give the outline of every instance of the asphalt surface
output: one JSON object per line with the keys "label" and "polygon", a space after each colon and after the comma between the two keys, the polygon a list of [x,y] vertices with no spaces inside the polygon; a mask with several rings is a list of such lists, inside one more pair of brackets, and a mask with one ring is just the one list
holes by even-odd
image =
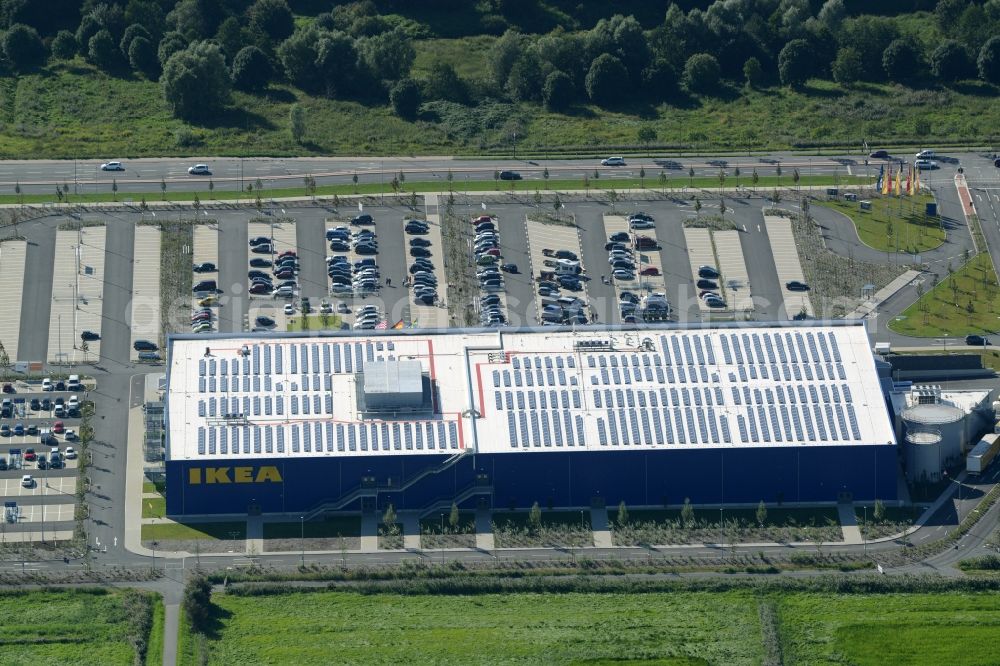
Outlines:
{"label": "asphalt surface", "polygon": [[[585,174],[592,179],[596,168],[601,179],[638,178],[642,168],[652,184],[662,168],[674,183],[686,181],[690,169],[695,168],[695,177],[716,176],[721,168],[732,170],[738,167],[747,179],[755,167],[761,176],[775,175],[778,162],[790,183],[793,169],[798,169],[801,175],[865,174],[864,156],[854,155],[814,157],[777,153],[767,157],[687,158],[631,157],[623,167],[602,167],[599,159],[541,160],[451,158],[447,157],[385,158],[336,157],[330,158],[149,158],[122,161],[126,171],[107,172],[100,169],[103,160],[25,161],[0,161],[0,188],[11,189],[19,184],[23,193],[51,193],[55,201],[55,186],[67,184],[72,192],[82,194],[105,192],[110,196],[116,184],[119,198],[127,198],[129,192],[159,192],[163,181],[169,192],[180,189],[201,192],[203,200],[211,198],[210,181],[215,191],[244,191],[259,179],[265,190],[304,186],[303,177],[313,176],[318,185],[349,184],[357,174],[359,184],[388,183],[402,170],[408,182],[440,182],[445,190],[449,171],[455,188],[459,190],[464,181],[492,181],[496,171],[515,170],[525,179],[544,186],[544,170],[548,169],[551,179],[582,180]],[[191,176],[186,169],[196,163],[209,164],[212,176]],[[877,163],[872,160],[867,173],[877,173]]]}

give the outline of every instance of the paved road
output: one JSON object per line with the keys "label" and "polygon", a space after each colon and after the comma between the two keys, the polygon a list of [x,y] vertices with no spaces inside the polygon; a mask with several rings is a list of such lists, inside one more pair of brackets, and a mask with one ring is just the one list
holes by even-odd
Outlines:
{"label": "paved road", "polygon": [[[801,175],[858,175],[866,172],[863,157],[850,155],[819,157],[776,153],[768,157],[730,157],[719,163],[717,158],[629,158],[625,167],[601,167],[599,159],[546,160],[482,159],[439,157],[399,158],[148,158],[123,161],[126,171],[106,172],[100,170],[101,160],[73,161],[0,161],[0,188],[7,190],[19,184],[23,193],[54,193],[56,185],[67,184],[74,193],[112,192],[113,185],[117,185],[119,196],[126,197],[129,192],[158,192],[165,183],[168,191],[180,189],[200,191],[210,198],[210,180],[215,191],[240,191],[259,180],[265,189],[303,187],[303,178],[311,174],[319,185],[351,183],[356,174],[360,184],[388,183],[402,170],[408,182],[440,181],[444,187],[450,170],[457,191],[465,181],[492,181],[497,170],[516,170],[526,179],[544,185],[544,172],[547,168],[551,178],[581,180],[599,170],[601,179],[638,178],[642,168],[652,184],[662,168],[674,183],[686,180],[690,169],[694,167],[696,177],[716,176],[723,164],[730,172],[738,167],[747,179],[755,168],[761,176],[775,175],[778,162],[790,184],[793,169],[798,169]],[[207,163],[213,172],[211,177],[187,175],[186,168],[196,163]],[[867,172],[873,175],[878,170],[873,161]]]}

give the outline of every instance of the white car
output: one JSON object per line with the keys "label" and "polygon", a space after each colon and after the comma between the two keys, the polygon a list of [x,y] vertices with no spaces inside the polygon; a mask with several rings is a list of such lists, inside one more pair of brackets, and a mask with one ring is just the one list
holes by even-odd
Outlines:
{"label": "white car", "polygon": [[654,223],[647,220],[644,220],[635,218],[629,221],[630,228],[634,230],[645,229],[650,229],[655,227]]}
{"label": "white car", "polygon": [[916,159],[921,160],[928,160],[932,159],[936,157],[936,153],[932,150],[922,150],[915,155]]}
{"label": "white car", "polygon": [[63,455],[67,459],[77,459],[77,452],[71,447],[67,447]]}
{"label": "white car", "polygon": [[294,288],[288,285],[284,285],[279,287],[272,292],[272,296],[276,298],[291,298],[294,294]]}
{"label": "white car", "polygon": [[31,475],[23,475],[21,481],[22,487],[27,488],[31,488],[34,486],[35,482]]}
{"label": "white car", "polygon": [[111,161],[101,165],[101,171],[124,171],[125,169],[124,165],[119,161]]}
{"label": "white car", "polygon": [[188,168],[187,172],[191,175],[211,175],[212,173],[207,164],[197,164]]}
{"label": "white car", "polygon": [[939,167],[938,163],[932,160],[926,159],[919,159],[914,162],[914,166],[919,170],[931,170],[938,169]]}
{"label": "white car", "polygon": [[618,156],[614,156],[603,159],[601,163],[602,166],[625,166],[626,163],[623,157]]}
{"label": "white car", "polygon": [[295,311],[294,306],[290,303],[286,303],[283,308],[284,314],[288,315],[292,315]]}
{"label": "white car", "polygon": [[64,439],[67,441],[74,441],[77,439],[77,435],[73,429],[66,429],[64,435]]}
{"label": "white car", "polygon": [[41,390],[44,392],[49,392],[53,391],[53,381],[49,378],[43,378],[41,385]]}

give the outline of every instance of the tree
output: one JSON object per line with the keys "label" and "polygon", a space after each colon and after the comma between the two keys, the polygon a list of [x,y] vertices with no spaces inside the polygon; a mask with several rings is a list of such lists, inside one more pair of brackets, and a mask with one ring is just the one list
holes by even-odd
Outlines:
{"label": "tree", "polygon": [[639,143],[643,144],[648,155],[650,144],[657,140],[658,136],[655,128],[648,124],[644,124],[637,130],[637,138]]}
{"label": "tree", "polygon": [[425,96],[430,99],[439,99],[463,104],[469,96],[464,81],[460,78],[452,65],[439,60],[432,64],[427,78],[424,85]]}
{"label": "tree", "polygon": [[805,39],[792,39],[780,51],[778,59],[778,72],[782,83],[794,88],[802,85],[815,71],[813,49]]}
{"label": "tree", "polygon": [[696,213],[696,218],[700,218],[700,212],[702,208],[702,205],[699,198],[695,196],[694,203],[694,209]]}
{"label": "tree", "polygon": [[952,34],[961,15],[969,5],[969,0],[939,0],[934,7],[934,17],[941,34]]}
{"label": "tree", "polygon": [[923,56],[919,47],[911,38],[899,38],[890,43],[883,53],[882,63],[887,77],[892,81],[904,82],[912,80],[919,76],[923,67]]}
{"label": "tree", "polygon": [[585,88],[589,98],[596,103],[603,104],[610,104],[619,102],[628,80],[628,73],[625,67],[619,59],[609,54],[604,53],[593,60],[585,79]]}
{"label": "tree", "polygon": [[640,167],[639,175],[640,179],[640,188],[644,188],[644,179],[646,175],[646,173],[644,167]]}
{"label": "tree", "polygon": [[665,172],[661,170],[658,176],[658,181],[661,188],[661,192],[664,193],[667,185],[668,179]]}
{"label": "tree", "polygon": [[995,85],[1000,85],[1000,35],[991,38],[982,46],[977,59],[977,67],[980,78]]}
{"label": "tree", "polygon": [[505,90],[514,101],[536,101],[540,99],[543,88],[544,76],[539,57],[532,51],[528,51],[515,61],[505,85]]}
{"label": "tree", "polygon": [[161,178],[160,186],[161,192],[161,200],[165,200],[165,194],[167,187],[165,180]]}
{"label": "tree", "polygon": [[372,76],[376,79],[394,81],[408,75],[416,55],[415,50],[407,33],[401,27],[363,40],[359,49],[362,57]]}
{"label": "tree", "polygon": [[844,0],[826,0],[817,15],[817,19],[825,26],[832,31],[836,31],[846,16],[847,12],[845,7]]}
{"label": "tree", "polygon": [[752,172],[752,174],[751,178],[754,190],[754,192],[759,181],[759,175],[755,167]]}
{"label": "tree", "polygon": [[838,50],[836,58],[831,66],[831,72],[835,81],[843,85],[849,85],[860,80],[863,74],[863,64],[861,59],[861,55],[858,50],[852,47],[846,47]]}
{"label": "tree", "polygon": [[393,504],[389,503],[385,510],[382,519],[383,524],[387,532],[391,534],[395,532],[396,529],[397,517]]}
{"label": "tree", "polygon": [[695,515],[694,510],[689,498],[685,497],[682,509],[681,510],[681,520],[683,527],[688,528],[692,527],[694,525]]}
{"label": "tree", "polygon": [[489,51],[488,70],[493,83],[498,89],[502,89],[506,84],[514,64],[526,49],[526,40],[525,36],[514,30],[509,29],[497,40]]}
{"label": "tree", "polygon": [[159,62],[151,41],[145,37],[139,36],[131,41],[128,52],[129,64],[132,69],[145,75],[150,79],[154,79],[158,76],[159,70]]}
{"label": "tree", "polygon": [[250,25],[254,30],[267,35],[276,42],[286,39],[294,32],[294,18],[286,0],[257,0],[248,11]]}
{"label": "tree", "polygon": [[116,178],[113,178],[112,188],[113,196],[113,200],[117,201],[117,193],[118,189],[117,182]]}
{"label": "tree", "polygon": [[122,55],[117,46],[113,37],[109,31],[105,30],[100,30],[89,40],[87,54],[87,59],[100,68],[109,71],[118,67],[122,61]]}
{"label": "tree", "polygon": [[873,517],[875,521],[880,523],[884,520],[885,516],[885,505],[880,499],[876,499],[874,504],[873,513]]}
{"label": "tree", "polygon": [[254,91],[260,90],[266,87],[273,73],[270,59],[259,47],[250,45],[240,49],[232,60],[231,77],[235,87],[243,90]]}
{"label": "tree", "polygon": [[955,40],[945,40],[930,55],[930,67],[932,75],[941,81],[950,82],[971,78],[974,74],[974,66],[970,52],[964,45]]}
{"label": "tree", "polygon": [[196,42],[169,58],[160,79],[166,101],[176,116],[186,119],[202,119],[211,117],[221,110],[229,100],[231,79],[219,46],[212,42]]}
{"label": "tree", "polygon": [[767,517],[767,510],[765,504],[763,500],[761,500],[756,510],[755,516],[759,526],[763,527],[766,521]]}
{"label": "tree", "polygon": [[553,111],[562,111],[569,107],[575,95],[574,85],[572,79],[562,71],[556,70],[548,74],[542,87],[542,101],[546,108]]}
{"label": "tree", "polygon": [[718,60],[712,55],[705,53],[698,53],[690,57],[685,63],[683,75],[684,86],[690,91],[697,93],[708,94],[716,91],[719,85],[721,70]]}
{"label": "tree", "polygon": [[394,84],[390,90],[390,103],[392,104],[394,112],[400,117],[406,119],[412,119],[416,118],[421,102],[421,93],[419,85],[412,79],[408,78],[404,78]]}
{"label": "tree", "polygon": [[693,187],[693,179],[695,175],[695,171],[694,167],[689,167],[688,173],[689,179],[689,187]]}
{"label": "tree", "polygon": [[617,516],[616,521],[619,527],[626,527],[629,519],[629,515],[626,504],[623,499],[619,504]]}
{"label": "tree", "polygon": [[143,25],[136,23],[128,26],[125,31],[119,43],[119,47],[122,53],[127,57],[132,41],[138,37],[143,37],[152,42],[152,36],[149,32]]}
{"label": "tree", "polygon": [[185,49],[189,43],[178,33],[169,33],[160,40],[157,49],[157,57],[161,67],[164,67],[172,55]]}
{"label": "tree", "polygon": [[45,48],[39,35],[35,28],[22,24],[15,24],[9,28],[3,36],[2,45],[4,54],[13,68],[19,71],[25,71],[42,64],[46,55]]}
{"label": "tree", "polygon": [[73,58],[77,54],[78,46],[75,35],[71,32],[67,30],[60,30],[51,43],[51,52],[54,57],[61,60],[68,60]]}
{"label": "tree", "polygon": [[743,71],[746,87],[752,89],[757,87],[762,83],[763,75],[763,68],[757,57],[751,57],[744,62]]}
{"label": "tree", "polygon": [[529,513],[529,523],[532,530],[538,530],[541,526],[541,510],[538,502],[536,500],[531,507]]}
{"label": "tree", "polygon": [[543,170],[543,181],[544,179],[546,190],[548,187],[548,181],[550,177],[549,169],[546,166]]}

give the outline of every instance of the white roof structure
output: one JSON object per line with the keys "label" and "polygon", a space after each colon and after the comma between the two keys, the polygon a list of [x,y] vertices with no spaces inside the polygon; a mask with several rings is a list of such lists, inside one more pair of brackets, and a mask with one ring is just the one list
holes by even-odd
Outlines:
{"label": "white roof structure", "polygon": [[[548,328],[477,331],[389,331],[372,335],[173,337],[169,348],[168,460],[387,455],[453,454],[471,448],[480,453],[520,453],[558,450],[670,449],[704,447],[752,447],[895,444],[894,436],[864,325],[826,322],[686,329],[670,325],[629,332],[591,327],[575,331]],[[426,413],[364,414],[357,410],[357,374],[366,363],[378,360],[418,360],[434,385],[432,409]]]}

